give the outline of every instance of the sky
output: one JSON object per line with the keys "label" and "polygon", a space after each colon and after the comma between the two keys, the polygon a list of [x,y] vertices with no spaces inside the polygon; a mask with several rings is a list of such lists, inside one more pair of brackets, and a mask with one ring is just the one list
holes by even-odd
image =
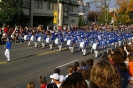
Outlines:
{"label": "sky", "polygon": [[[115,6],[116,0],[110,0],[110,3],[109,8],[114,8]],[[93,2],[95,0],[83,0],[86,2]],[[91,10],[95,10],[94,7],[93,3],[92,5],[91,3]]]}

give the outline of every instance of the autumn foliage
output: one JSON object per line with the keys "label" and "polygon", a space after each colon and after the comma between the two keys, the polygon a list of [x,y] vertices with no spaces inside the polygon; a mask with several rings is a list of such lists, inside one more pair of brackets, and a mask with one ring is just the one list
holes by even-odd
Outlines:
{"label": "autumn foliage", "polygon": [[118,18],[118,22],[121,22],[122,24],[133,23],[133,16],[132,18],[133,14],[133,0],[116,0],[116,2],[119,8],[117,11],[118,15],[119,13]]}

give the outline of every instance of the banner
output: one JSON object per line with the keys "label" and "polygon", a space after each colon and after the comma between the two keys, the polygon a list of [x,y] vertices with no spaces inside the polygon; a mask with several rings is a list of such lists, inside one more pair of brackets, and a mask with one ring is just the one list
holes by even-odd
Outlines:
{"label": "banner", "polygon": [[57,12],[54,12],[54,18],[53,23],[57,23],[57,20],[58,16],[57,18],[58,14]]}

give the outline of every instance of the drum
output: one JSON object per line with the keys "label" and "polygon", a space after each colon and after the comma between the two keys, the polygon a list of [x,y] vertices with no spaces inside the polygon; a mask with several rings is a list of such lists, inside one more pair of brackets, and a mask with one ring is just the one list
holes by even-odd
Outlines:
{"label": "drum", "polygon": [[52,42],[51,38],[46,38],[46,43],[51,43]]}
{"label": "drum", "polygon": [[97,43],[93,43],[92,48],[92,49],[97,50],[98,48],[98,47]]}
{"label": "drum", "polygon": [[39,42],[43,42],[44,40],[41,36],[37,38],[38,43]]}
{"label": "drum", "polygon": [[35,36],[31,36],[30,40],[32,41],[36,41],[36,37]]}
{"label": "drum", "polygon": [[73,40],[68,40],[67,43],[67,45],[71,46],[73,44],[72,41]]}
{"label": "drum", "polygon": [[92,47],[92,43],[90,41],[88,45],[89,48]]}
{"label": "drum", "polygon": [[67,38],[64,38],[65,43],[67,40]]}
{"label": "drum", "polygon": [[121,41],[118,41],[118,46],[121,46],[122,45]]}
{"label": "drum", "polygon": [[60,45],[61,44],[61,40],[59,39],[55,39],[55,43],[56,45]]}
{"label": "drum", "polygon": [[133,43],[133,37],[131,38],[132,40]]}
{"label": "drum", "polygon": [[85,42],[81,42],[80,44],[80,48],[83,48],[81,49],[85,48]]}
{"label": "drum", "polygon": [[27,41],[29,40],[29,36],[28,35],[24,35],[24,40]]}

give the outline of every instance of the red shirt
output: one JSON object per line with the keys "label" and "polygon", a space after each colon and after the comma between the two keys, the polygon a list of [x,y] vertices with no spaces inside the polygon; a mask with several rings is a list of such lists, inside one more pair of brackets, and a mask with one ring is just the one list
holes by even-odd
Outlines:
{"label": "red shirt", "polygon": [[60,30],[62,30],[62,27],[60,27]]}
{"label": "red shirt", "polygon": [[6,28],[8,27],[4,28],[4,31],[7,35],[8,33],[8,28]]}
{"label": "red shirt", "polygon": [[46,88],[47,84],[43,84],[42,86],[41,84],[41,88]]}

